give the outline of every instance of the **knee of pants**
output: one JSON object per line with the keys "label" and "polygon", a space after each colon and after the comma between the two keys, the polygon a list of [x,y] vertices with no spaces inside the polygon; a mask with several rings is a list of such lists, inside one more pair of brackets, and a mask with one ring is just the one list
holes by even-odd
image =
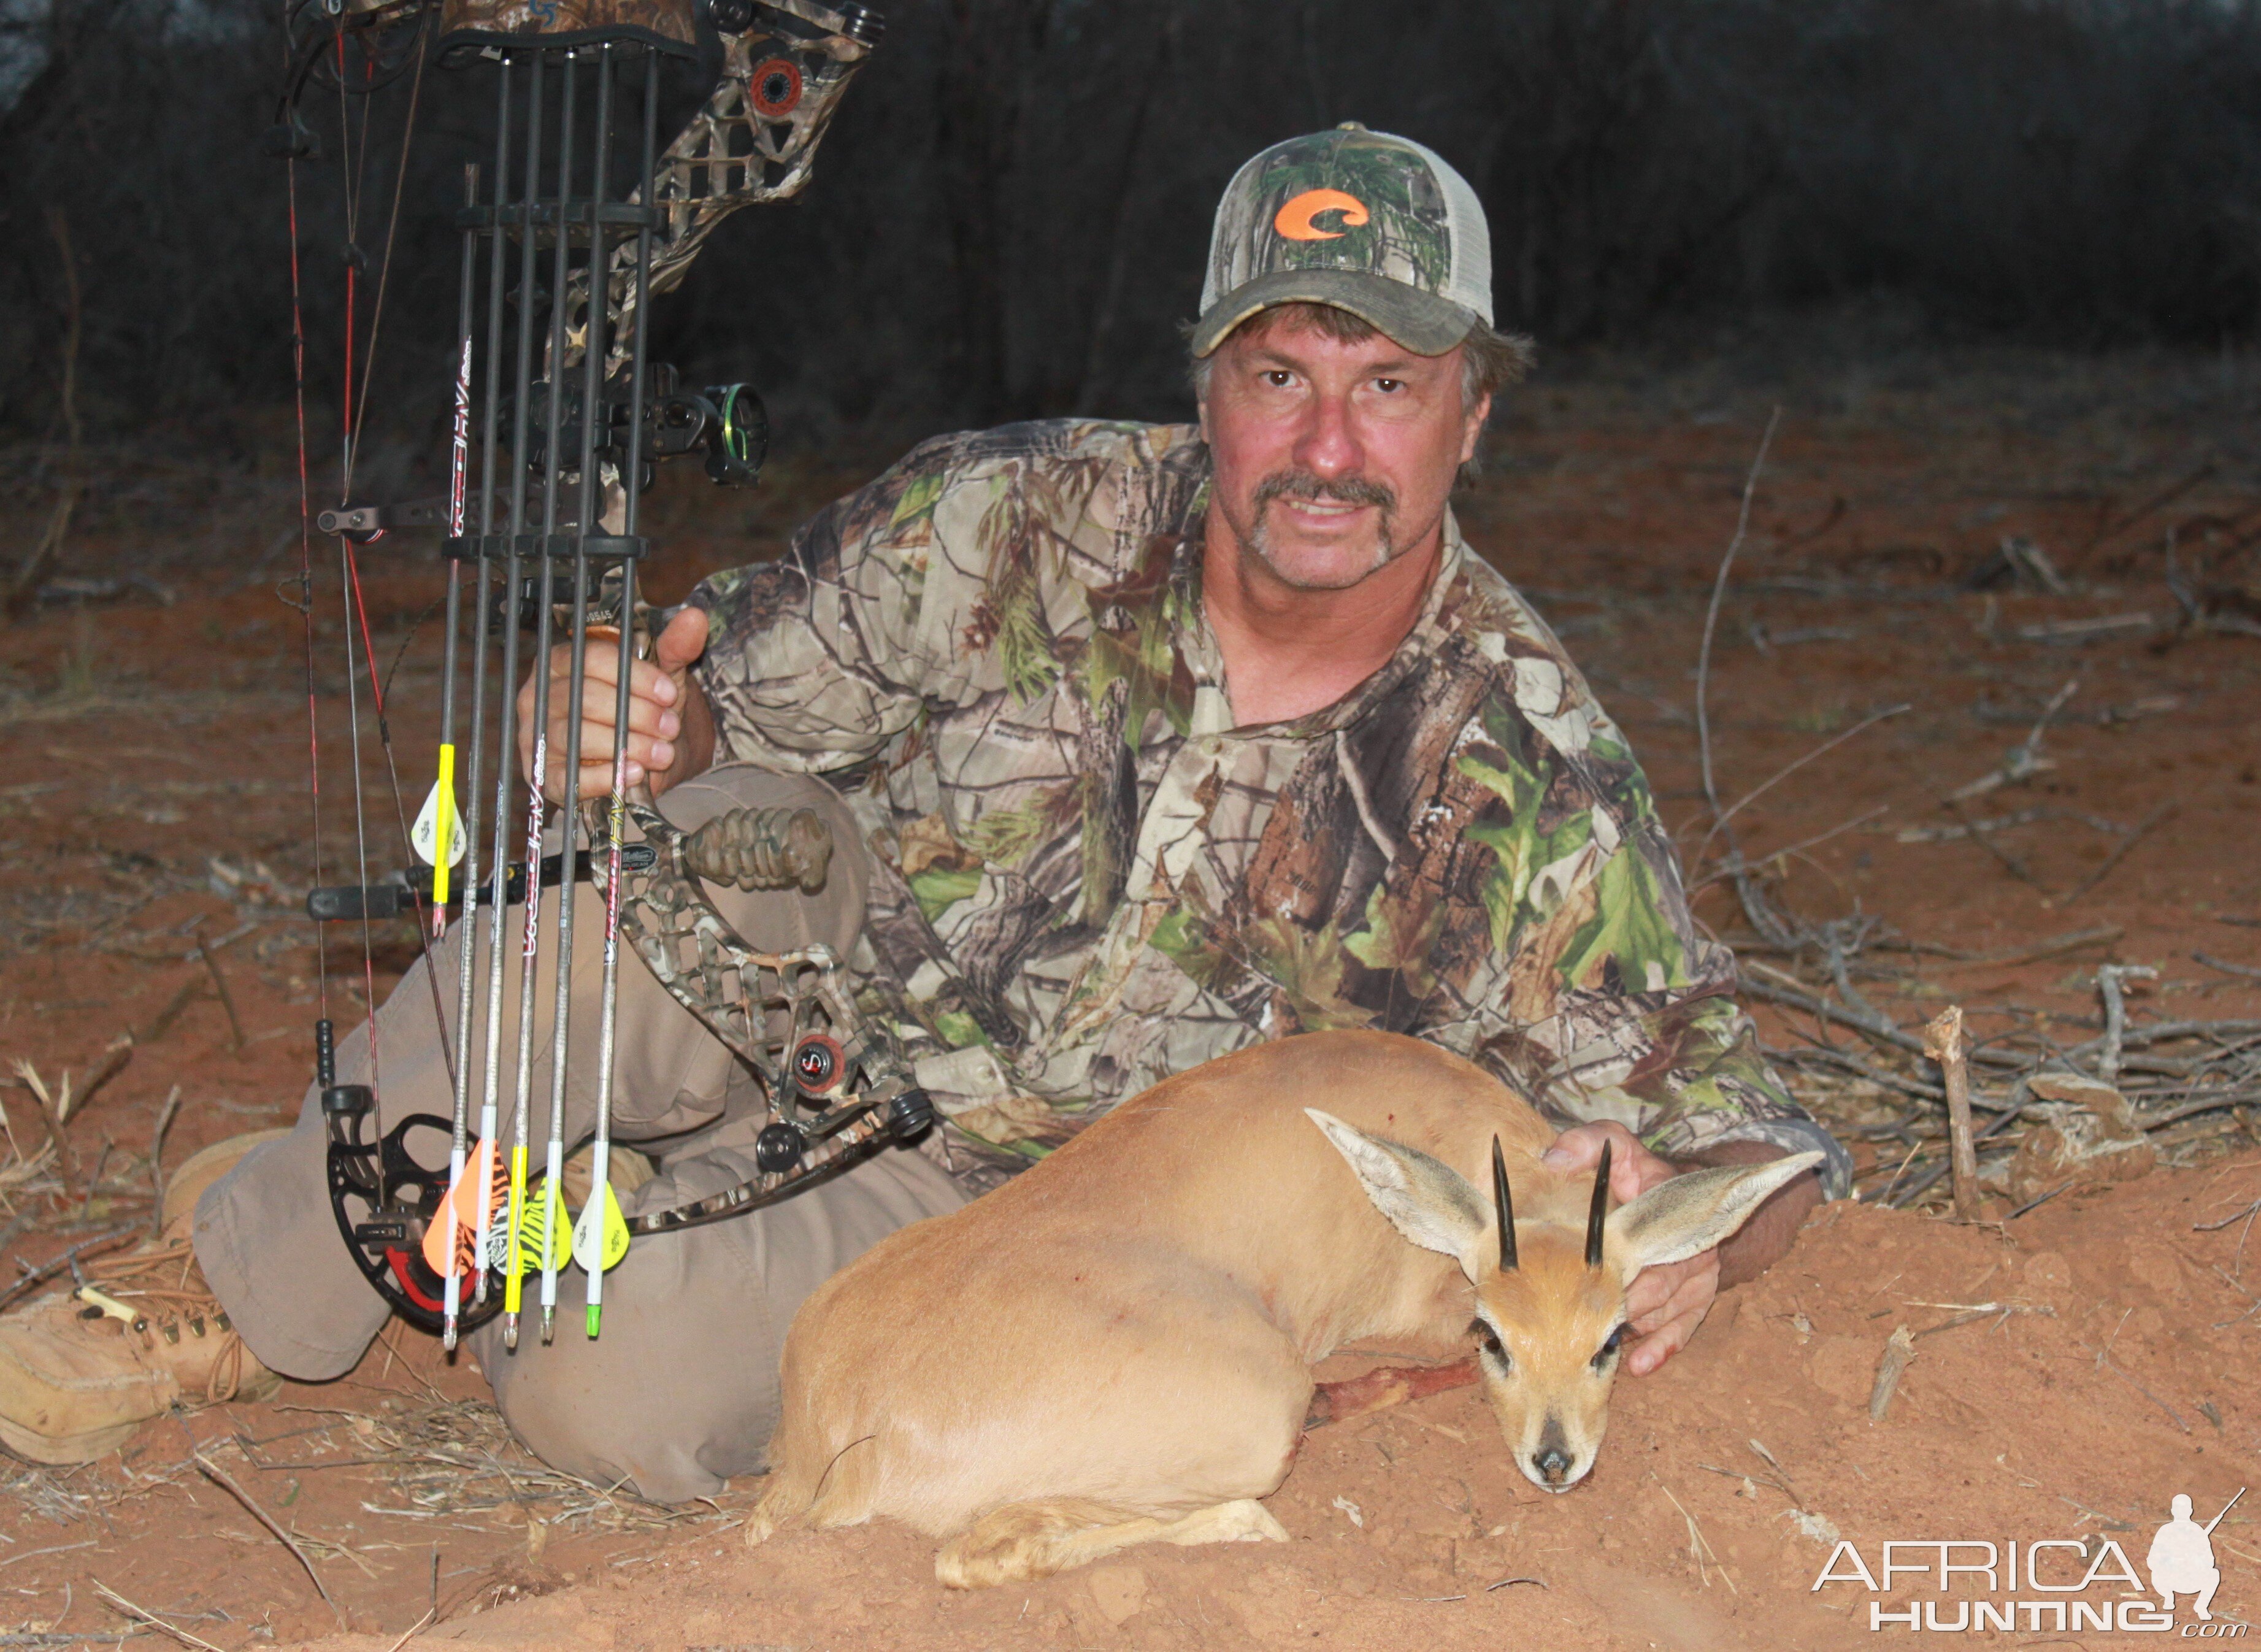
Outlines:
{"label": "knee of pants", "polygon": [[529,1300],[516,1351],[505,1350],[497,1320],[475,1334],[472,1346],[504,1418],[521,1443],[545,1462],[602,1485],[620,1483],[656,1502],[676,1502],[715,1493],[730,1476],[761,1471],[779,1411],[778,1367],[784,1325],[774,1323],[753,1259],[729,1225],[638,1239],[621,1264],[606,1275],[601,1336],[586,1335],[584,1276],[571,1272],[559,1278],[555,1340],[545,1346],[539,1336],[539,1311]]}
{"label": "knee of pants", "polygon": [[[729,1477],[761,1471],[781,1407],[779,1373],[786,1331],[799,1305],[826,1279],[901,1226],[957,1209],[964,1196],[937,1167],[914,1153],[894,1152],[782,1203],[713,1225],[640,1237],[605,1279],[603,1335],[593,1342],[585,1335],[582,1275],[561,1277],[556,1343],[542,1347],[529,1312],[516,1353],[503,1350],[499,1321],[481,1327],[472,1344],[506,1419],[522,1442],[545,1462],[606,1485],[623,1480],[656,1502],[712,1495]],[[751,1174],[750,1162],[732,1150],[718,1149],[665,1169],[622,1203],[630,1217],[714,1194]]]}

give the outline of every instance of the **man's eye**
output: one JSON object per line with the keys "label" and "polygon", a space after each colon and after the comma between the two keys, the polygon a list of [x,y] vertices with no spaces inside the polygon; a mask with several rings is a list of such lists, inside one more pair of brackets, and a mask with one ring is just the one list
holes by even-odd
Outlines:
{"label": "man's eye", "polygon": [[1379,378],[1374,382],[1376,389],[1386,394],[1395,394],[1404,388],[1404,383],[1392,378]]}
{"label": "man's eye", "polygon": [[1261,375],[1263,382],[1274,388],[1286,388],[1292,381],[1293,375],[1283,370],[1268,370]]}
{"label": "man's eye", "polygon": [[1609,1363],[1618,1354],[1626,1328],[1621,1324],[1612,1331],[1591,1361],[1593,1368],[1598,1371]]}

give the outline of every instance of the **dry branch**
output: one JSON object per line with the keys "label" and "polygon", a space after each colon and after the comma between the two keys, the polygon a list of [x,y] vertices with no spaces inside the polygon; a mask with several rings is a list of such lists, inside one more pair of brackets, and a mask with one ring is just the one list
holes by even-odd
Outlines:
{"label": "dry branch", "polygon": [[186,1646],[207,1652],[226,1652],[223,1648],[165,1620],[129,1600],[97,1578],[92,1580],[98,1594],[105,1603],[122,1614],[157,1630]]}
{"label": "dry branch", "polygon": [[245,1044],[243,1030],[232,994],[213,948],[206,941],[199,927],[195,937],[196,949],[211,980],[212,985],[224,1009],[231,1029],[232,1052],[240,1053]]}
{"label": "dry branch", "polygon": [[1914,1356],[1914,1340],[1906,1325],[1901,1325],[1891,1333],[1879,1362],[1869,1405],[1872,1424],[1882,1420],[1890,1407],[1906,1368]]}
{"label": "dry branch", "polygon": [[1996,953],[1955,958],[1944,965],[1944,968],[1996,967],[2043,961],[2093,945],[2107,945],[2120,940],[2126,933],[2122,925],[2110,924],[2072,931],[2026,946]]}
{"label": "dry branch", "polygon": [[35,606],[40,584],[59,561],[83,486],[83,430],[76,401],[78,363],[83,327],[82,294],[68,219],[60,205],[49,205],[46,218],[59,252],[65,277],[67,304],[60,400],[69,446],[60,493],[39,543],[18,568],[0,601],[0,615],[11,621],[20,619]]}
{"label": "dry branch", "polygon": [[345,1627],[345,1619],[304,1549],[291,1535],[269,1515],[234,1480],[197,1447],[192,1446],[190,1454],[194,1462],[205,1476],[229,1493],[284,1546],[303,1568],[319,1594],[336,1616],[341,1627]]}
{"label": "dry branch", "polygon": [[1949,1006],[1925,1028],[1925,1052],[1940,1066],[1948,1110],[1950,1137],[1953,1202],[1957,1219],[1976,1222],[1979,1215],[1977,1160],[1973,1143],[1966,1045],[1963,1034],[1963,1012],[1959,1006]]}
{"label": "dry branch", "polygon": [[2063,894],[2043,900],[2044,908],[2063,910],[2101,883],[2153,830],[2179,810],[2179,801],[2171,800],[2159,807],[2135,826],[2106,859],[2087,877]]}
{"label": "dry branch", "polygon": [[70,1108],[71,1092],[68,1074],[63,1080],[60,1097],[52,1096],[36,1068],[26,1059],[15,1061],[16,1082],[33,1098],[44,1131],[54,1153],[56,1172],[66,1203],[77,1199],[75,1154],[63,1129]]}
{"label": "dry branch", "polygon": [[153,1239],[161,1237],[163,1220],[164,1189],[162,1158],[165,1139],[180,1105],[182,1087],[176,1083],[171,1088],[154,1125],[149,1158],[149,1167],[152,1187],[152,1205],[148,1235]]}

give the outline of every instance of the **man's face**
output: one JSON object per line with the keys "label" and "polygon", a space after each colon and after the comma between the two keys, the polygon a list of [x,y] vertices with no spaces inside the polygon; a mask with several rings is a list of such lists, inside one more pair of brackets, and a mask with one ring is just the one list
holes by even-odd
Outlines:
{"label": "man's face", "polygon": [[1438,528],[1458,466],[1472,455],[1489,401],[1462,408],[1462,348],[1436,356],[1416,356],[1379,333],[1353,345],[1285,318],[1258,316],[1230,335],[1215,353],[1200,419],[1215,462],[1214,501],[1243,555],[1292,589],[1333,590],[1353,586],[1406,551],[1426,544]]}

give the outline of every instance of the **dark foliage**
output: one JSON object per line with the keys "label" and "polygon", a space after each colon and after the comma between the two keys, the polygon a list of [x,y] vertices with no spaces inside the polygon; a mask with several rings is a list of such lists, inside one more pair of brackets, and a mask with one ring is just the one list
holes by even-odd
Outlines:
{"label": "dark foliage", "polygon": [[[1491,212],[1501,322],[1552,342],[1633,336],[1667,319],[1893,293],[1941,327],[2083,346],[2142,339],[2211,342],[2251,331],[2261,281],[2261,13],[2250,0],[1450,0],[1390,8],[1357,0],[891,0],[888,41],[849,97],[801,203],[735,219],[655,318],[657,351],[693,375],[755,377],[803,438],[1076,410],[1154,414],[1184,406],[1177,324],[1194,309],[1211,206],[1233,167],[1267,141],[1347,118],[1422,139],[1461,167]],[[0,123],[0,201],[10,254],[0,268],[0,424],[52,428],[63,284],[47,212],[63,209],[86,287],[85,397],[100,427],[190,427],[226,437],[233,407],[270,407],[291,393],[286,169],[258,152],[282,65],[276,8],[250,0],[49,0],[13,37],[35,68]],[[471,78],[426,75],[372,402],[412,437],[438,413],[455,261],[446,219],[485,110]],[[376,97],[366,151],[340,143],[335,97],[308,100],[327,158],[297,169],[298,220],[316,420],[334,428],[342,325],[343,198],[358,179],[361,247],[378,262],[410,85]]]}

